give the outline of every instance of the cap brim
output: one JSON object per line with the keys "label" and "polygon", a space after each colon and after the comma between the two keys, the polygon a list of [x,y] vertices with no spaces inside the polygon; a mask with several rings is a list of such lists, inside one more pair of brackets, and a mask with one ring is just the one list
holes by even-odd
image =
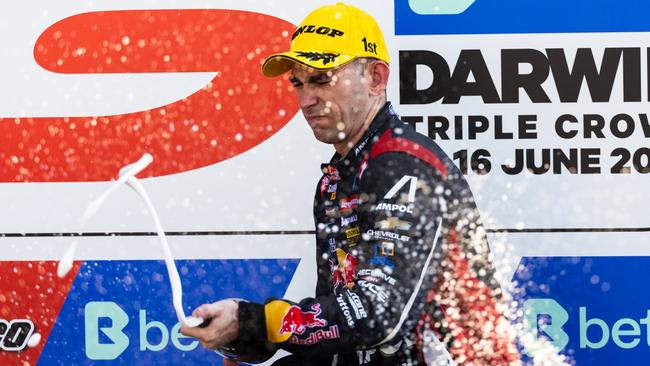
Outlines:
{"label": "cap brim", "polygon": [[272,55],[267,58],[262,67],[262,73],[268,77],[276,77],[290,70],[294,64],[300,64],[312,68],[320,70],[328,70],[340,67],[353,60],[353,56],[340,54],[316,52],[290,51]]}

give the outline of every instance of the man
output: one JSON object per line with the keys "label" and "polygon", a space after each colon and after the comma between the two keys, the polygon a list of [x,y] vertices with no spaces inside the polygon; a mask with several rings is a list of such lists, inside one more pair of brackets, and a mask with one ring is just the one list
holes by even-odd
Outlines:
{"label": "man", "polygon": [[333,145],[336,152],[329,163],[322,165],[323,175],[317,186],[314,207],[316,230],[318,278],[316,296],[296,303],[286,300],[270,299],[264,304],[224,300],[199,307],[193,315],[212,319],[205,328],[181,328],[184,334],[197,337],[206,348],[225,350],[221,346],[240,354],[240,360],[250,360],[279,348],[291,351],[293,355],[277,361],[275,365],[417,365],[421,364],[506,365],[517,363],[518,355],[510,337],[502,328],[505,321],[497,306],[499,287],[494,280],[485,233],[468,185],[455,165],[436,144],[401,121],[385,98],[389,72],[389,57],[381,31],[372,17],[355,7],[339,3],[317,9],[304,20],[293,36],[290,51],[270,56],[263,65],[263,74],[274,77],[289,71],[304,116],[319,141]]}

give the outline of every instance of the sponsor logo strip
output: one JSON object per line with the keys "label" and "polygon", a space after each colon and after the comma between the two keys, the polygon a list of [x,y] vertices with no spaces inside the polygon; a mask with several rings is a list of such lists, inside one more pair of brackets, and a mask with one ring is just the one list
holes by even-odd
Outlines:
{"label": "sponsor logo strip", "polygon": [[[106,261],[84,262],[81,266],[68,295],[58,317],[38,362],[38,366],[61,365],[61,354],[65,355],[66,364],[81,365],[102,361],[119,360],[119,363],[131,365],[143,364],[160,365],[175,364],[214,365],[214,353],[202,348],[195,339],[187,338],[179,333],[180,325],[174,313],[166,268],[163,261],[145,260],[129,261]],[[283,296],[299,263],[298,259],[264,259],[230,260],[176,260],[183,282],[185,311],[189,314],[196,306],[223,298],[242,298],[263,303],[267,298]],[[52,262],[52,272],[56,277],[56,262]],[[274,281],[263,280],[273,273]],[[18,364],[10,361],[4,364]],[[38,331],[39,324],[35,322]]]}

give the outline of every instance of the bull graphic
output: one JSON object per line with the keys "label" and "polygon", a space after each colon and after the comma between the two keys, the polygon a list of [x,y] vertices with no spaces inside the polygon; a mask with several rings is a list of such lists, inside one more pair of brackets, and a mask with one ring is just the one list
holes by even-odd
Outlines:
{"label": "bull graphic", "polygon": [[280,334],[289,333],[297,334],[299,335],[304,333],[307,328],[323,327],[327,325],[327,321],[323,319],[319,319],[318,317],[321,313],[320,304],[316,303],[310,308],[314,311],[302,312],[298,306],[291,306],[283,318],[280,330]]}

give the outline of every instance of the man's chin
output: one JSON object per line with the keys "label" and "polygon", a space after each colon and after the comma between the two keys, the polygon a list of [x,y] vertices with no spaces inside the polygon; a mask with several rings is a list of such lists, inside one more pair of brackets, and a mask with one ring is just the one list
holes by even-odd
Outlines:
{"label": "man's chin", "polygon": [[336,135],[320,132],[314,129],[313,133],[315,138],[320,142],[327,144],[335,144],[341,142],[340,138]]}

